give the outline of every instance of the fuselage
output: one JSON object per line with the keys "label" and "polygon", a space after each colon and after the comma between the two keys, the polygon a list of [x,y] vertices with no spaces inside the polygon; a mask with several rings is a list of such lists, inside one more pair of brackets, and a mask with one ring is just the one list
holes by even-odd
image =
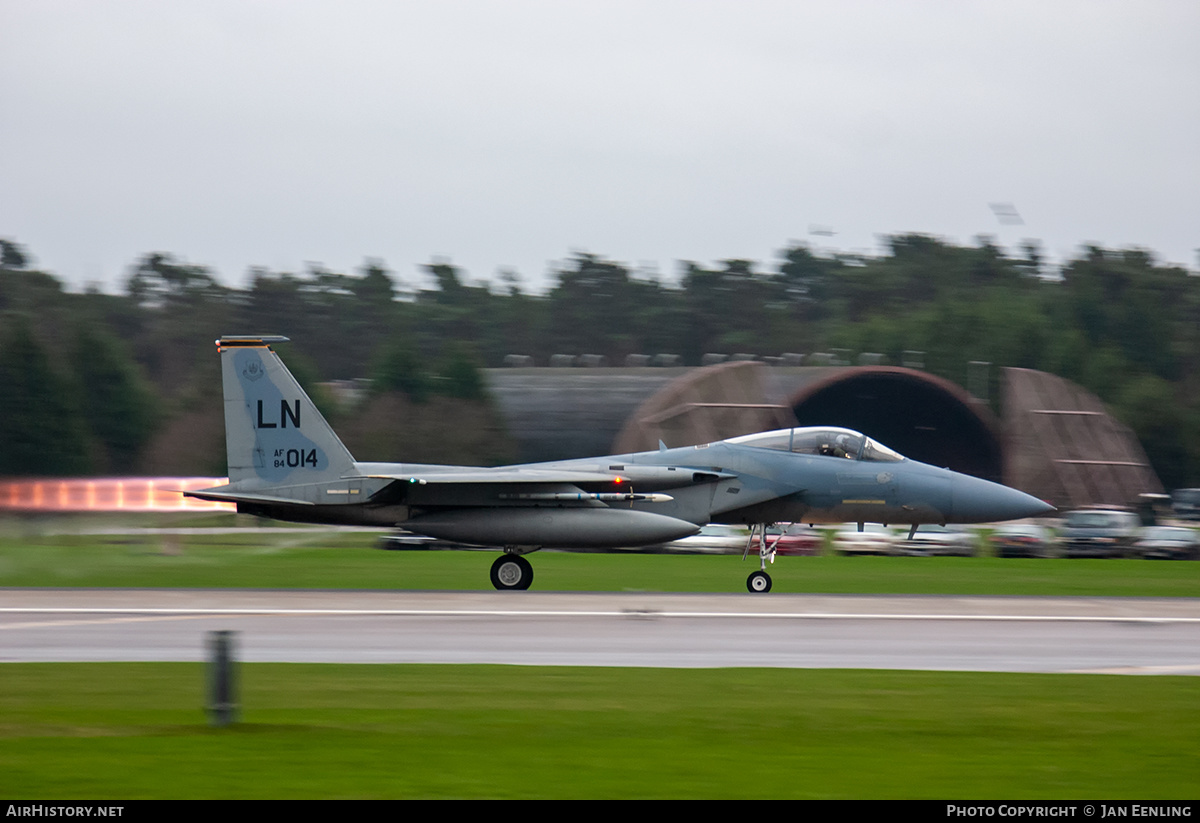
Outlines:
{"label": "fuselage", "polygon": [[[399,525],[424,534],[476,544],[506,546],[614,547],[660,542],[692,534],[705,523],[856,522],[907,524],[990,522],[1034,516],[1054,510],[1040,500],[1002,485],[903,458],[857,433],[841,429],[794,429],[675,449],[492,468],[406,464],[356,463],[360,476],[288,489],[273,488],[273,494],[304,499],[302,506],[276,500],[239,503],[239,509],[282,519],[372,525]],[[538,480],[564,474],[586,478],[576,483]],[[448,482],[466,472],[472,481]],[[825,439],[808,437],[814,431],[823,433]]]}

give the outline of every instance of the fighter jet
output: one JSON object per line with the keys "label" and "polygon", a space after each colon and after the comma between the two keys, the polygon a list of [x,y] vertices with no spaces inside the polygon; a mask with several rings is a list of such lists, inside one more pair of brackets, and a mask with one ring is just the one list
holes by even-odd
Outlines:
{"label": "fighter jet", "polygon": [[270,345],[288,338],[259,335],[222,337],[216,342],[222,365],[229,483],[185,494],[201,499],[234,502],[240,512],[290,521],[399,527],[436,538],[504,549],[491,568],[491,582],[499,590],[528,590],[534,571],[524,555],[542,548],[612,548],[655,544],[690,536],[709,522],[750,525],[751,537],[758,533],[760,567],[746,581],[750,592],[768,592],[773,584],[765,568],[776,556],[766,528],[777,523],[878,523],[911,525],[910,538],[921,524],[972,523],[1028,518],[1055,511],[1043,501],[1005,486],[910,460],[861,433],[836,427],[800,427],[745,435],[701,445],[583,459],[494,467],[356,462]]}

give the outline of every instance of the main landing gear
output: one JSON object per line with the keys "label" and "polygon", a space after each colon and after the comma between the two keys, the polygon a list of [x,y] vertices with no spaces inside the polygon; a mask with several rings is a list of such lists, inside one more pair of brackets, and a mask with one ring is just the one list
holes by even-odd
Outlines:
{"label": "main landing gear", "polygon": [[747,556],[750,548],[755,541],[756,531],[759,536],[759,550],[761,569],[750,574],[747,580],[747,590],[752,593],[765,593],[770,591],[772,587],[772,579],[766,571],[766,565],[768,561],[774,563],[777,545],[782,536],[782,531],[768,546],[767,537],[767,529],[770,524],[751,524],[749,538],[743,556],[744,560]]}
{"label": "main landing gear", "polygon": [[533,580],[533,567],[522,555],[506,553],[498,558],[492,565],[490,573],[490,578],[493,585],[497,590],[528,590]]}

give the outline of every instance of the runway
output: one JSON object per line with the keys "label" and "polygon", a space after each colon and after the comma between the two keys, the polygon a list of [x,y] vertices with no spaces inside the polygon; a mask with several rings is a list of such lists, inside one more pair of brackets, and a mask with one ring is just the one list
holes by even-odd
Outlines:
{"label": "runway", "polygon": [[860,668],[985,671],[1200,674],[1200,599],[702,594],[234,590],[0,589],[0,661],[198,661],[204,659],[205,636],[212,630],[237,630],[239,659],[249,662],[452,663],[595,666]]}

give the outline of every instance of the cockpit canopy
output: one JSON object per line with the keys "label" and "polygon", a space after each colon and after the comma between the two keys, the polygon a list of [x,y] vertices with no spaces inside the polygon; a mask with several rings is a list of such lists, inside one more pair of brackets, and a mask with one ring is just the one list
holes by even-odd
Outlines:
{"label": "cockpit canopy", "polygon": [[819,455],[875,462],[897,462],[906,459],[887,447],[860,433],[849,429],[829,427],[798,427],[794,428],[745,435],[729,439],[727,443],[805,454]]}

